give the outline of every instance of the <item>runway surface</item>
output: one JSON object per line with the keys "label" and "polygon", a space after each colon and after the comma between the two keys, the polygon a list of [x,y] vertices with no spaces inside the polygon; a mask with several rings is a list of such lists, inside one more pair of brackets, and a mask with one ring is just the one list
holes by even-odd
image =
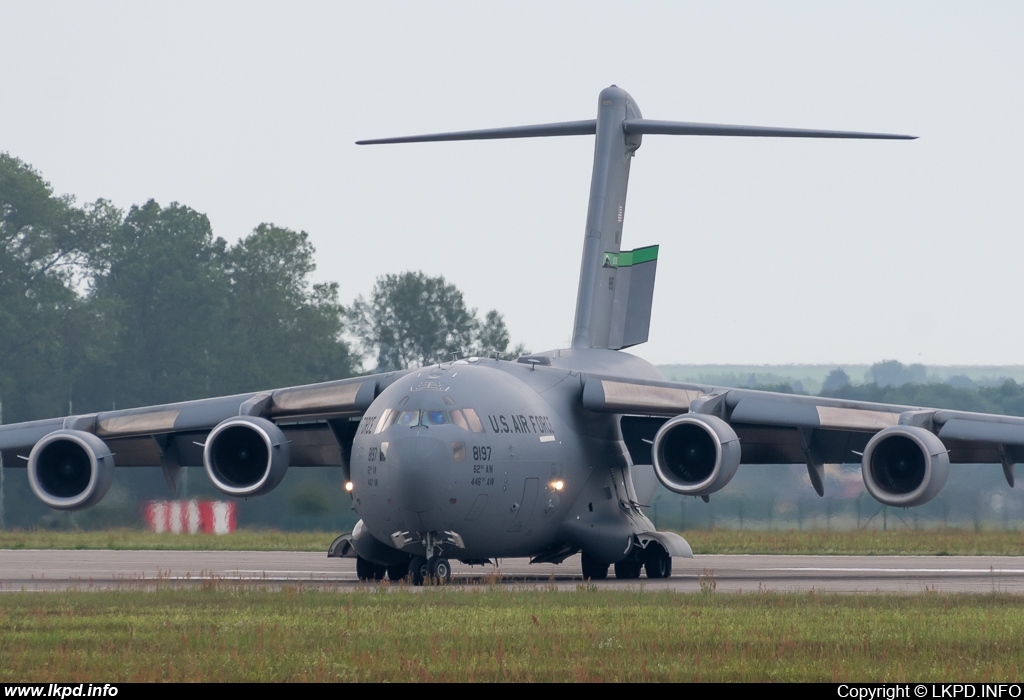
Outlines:
{"label": "runway surface", "polygon": [[[1024,557],[960,557],[706,555],[673,560],[673,576],[666,580],[616,580],[611,571],[608,579],[593,585],[612,588],[644,586],[645,590],[669,589],[686,593],[710,588],[718,592],[797,591],[860,592],[1006,592],[1024,595]],[[277,587],[299,585],[346,590],[368,585],[357,580],[354,560],[329,558],[323,553],[277,552],[54,550],[0,550],[0,592],[77,589],[94,590],[200,584],[218,582]],[[453,585],[469,586],[492,583],[516,586],[540,586],[571,590],[582,584],[578,555],[559,565],[530,565],[526,559],[502,559],[498,566],[465,566],[453,561]]]}

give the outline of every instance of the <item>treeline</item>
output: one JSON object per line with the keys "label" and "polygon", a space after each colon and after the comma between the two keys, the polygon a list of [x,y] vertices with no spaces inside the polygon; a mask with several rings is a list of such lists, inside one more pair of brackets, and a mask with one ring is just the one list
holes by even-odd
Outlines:
{"label": "treeline", "polygon": [[56,196],[38,173],[18,159],[0,153],[0,399],[5,423],[51,416],[217,395],[349,376],[357,368],[354,356],[341,337],[343,314],[336,283],[310,284],[315,252],[307,234],[263,223],[234,246],[214,235],[207,217],[184,205],[160,206],[153,200],[123,212],[104,200],[78,207],[70,196]]}
{"label": "treeline", "polygon": [[[57,196],[39,173],[15,157],[0,152],[0,420],[5,423],[267,389],[347,377],[361,371],[361,357],[367,357],[370,368],[392,369],[433,362],[456,351],[484,354],[506,352],[510,341],[501,314],[491,310],[482,321],[466,304],[458,290],[443,279],[412,272],[380,278],[368,303],[359,297],[348,312],[340,302],[337,283],[312,284],[315,251],[307,234],[264,222],[233,246],[214,234],[207,216],[181,204],[161,205],[152,200],[123,212],[104,199],[80,206],[69,196]],[[343,335],[346,323],[353,328],[354,348]]]}
{"label": "treeline", "polygon": [[1024,386],[1009,379],[999,386],[983,386],[976,389],[959,387],[946,383],[905,384],[898,387],[869,384],[854,386],[849,385],[821,392],[821,396],[826,396],[877,402],[937,408],[945,408],[978,412],[1024,416]]}
{"label": "treeline", "polygon": [[[1024,416],[1024,387],[1010,378],[995,384],[976,384],[969,378],[957,375],[943,382],[926,380],[926,368],[922,365],[903,365],[897,361],[888,360],[874,364],[867,376],[869,383],[852,385],[848,375],[841,369],[833,370],[824,381],[821,396],[892,404],[951,409],[979,412]],[[755,388],[786,393],[804,393],[800,387],[788,382],[777,384],[758,384]]]}

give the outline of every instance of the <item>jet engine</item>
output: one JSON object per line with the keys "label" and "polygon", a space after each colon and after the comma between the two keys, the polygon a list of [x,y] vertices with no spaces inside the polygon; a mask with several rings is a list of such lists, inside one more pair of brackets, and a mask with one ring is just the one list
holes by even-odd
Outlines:
{"label": "jet engine", "polygon": [[684,495],[705,496],[721,489],[730,481],[739,466],[741,454],[739,439],[729,424],[717,417],[699,414],[684,414],[667,421],[655,435],[652,451],[654,468],[659,479],[668,489]]}
{"label": "jet engine", "polygon": [[216,487],[225,494],[240,497],[263,495],[277,486],[283,478],[289,464],[290,453],[289,444],[279,427],[266,419],[252,416],[238,416],[223,421],[210,432],[204,447],[204,465],[207,473]]}
{"label": "jet engine", "polygon": [[29,483],[36,496],[47,506],[61,510],[77,510],[91,507],[100,501],[108,491],[113,481],[114,459],[107,445],[98,437],[90,433],[65,429],[50,433],[36,443],[30,453],[27,468]]}
{"label": "jet engine", "polygon": [[948,451],[938,437],[924,428],[912,426],[895,426],[881,431],[874,435],[866,446],[862,461],[862,473],[866,488],[873,497],[885,505],[903,507],[917,506],[926,503],[939,493],[947,480],[950,465]]}

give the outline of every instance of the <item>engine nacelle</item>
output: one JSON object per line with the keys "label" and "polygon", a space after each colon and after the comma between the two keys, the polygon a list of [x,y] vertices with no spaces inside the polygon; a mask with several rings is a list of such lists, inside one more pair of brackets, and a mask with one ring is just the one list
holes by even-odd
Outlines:
{"label": "engine nacelle", "polygon": [[223,421],[210,432],[204,447],[204,464],[206,471],[214,485],[225,494],[238,497],[258,496],[267,493],[277,486],[284,476],[289,464],[290,455],[289,444],[279,427],[266,419],[252,416],[238,416]]}
{"label": "engine nacelle", "polygon": [[924,428],[912,426],[895,426],[876,433],[867,444],[862,461],[862,474],[866,488],[873,497],[885,505],[903,507],[917,506],[926,503],[939,493],[947,480],[950,465],[948,451],[938,437]]}
{"label": "engine nacelle", "polygon": [[114,459],[107,445],[95,435],[81,431],[64,429],[50,433],[37,442],[31,451],[27,468],[29,483],[33,492],[46,506],[61,510],[78,510],[93,506],[105,496],[113,481]]}
{"label": "engine nacelle", "polygon": [[699,414],[684,414],[667,421],[655,435],[652,451],[655,471],[662,484],[674,492],[686,495],[702,496],[710,494],[724,487],[734,475],[740,463],[741,453],[739,439],[731,427],[723,420],[714,416]]}

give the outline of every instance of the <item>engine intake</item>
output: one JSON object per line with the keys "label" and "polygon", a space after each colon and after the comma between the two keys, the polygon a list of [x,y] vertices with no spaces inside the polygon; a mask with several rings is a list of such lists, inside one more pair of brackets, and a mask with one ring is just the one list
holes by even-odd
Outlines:
{"label": "engine intake", "polygon": [[938,494],[947,480],[950,465],[948,451],[939,438],[926,429],[914,426],[897,426],[880,431],[867,444],[862,461],[862,473],[866,488],[873,497],[885,505],[903,507],[917,506],[928,502]]}
{"label": "engine intake", "polygon": [[216,487],[225,494],[240,497],[256,496],[268,493],[280,483],[288,467],[290,455],[289,444],[280,428],[266,419],[250,416],[238,416],[223,421],[212,430],[207,439],[204,450],[204,465],[207,473]]}
{"label": "engine intake", "polygon": [[686,495],[703,496],[718,491],[730,481],[739,466],[741,455],[739,439],[729,424],[717,417],[699,414],[684,414],[667,421],[655,435],[652,452],[655,471],[661,483],[674,492]]}
{"label": "engine intake", "polygon": [[114,459],[107,445],[98,437],[90,433],[65,429],[50,433],[36,443],[30,453],[27,469],[30,487],[37,497],[47,506],[61,510],[78,510],[93,506],[105,496],[113,481]]}

